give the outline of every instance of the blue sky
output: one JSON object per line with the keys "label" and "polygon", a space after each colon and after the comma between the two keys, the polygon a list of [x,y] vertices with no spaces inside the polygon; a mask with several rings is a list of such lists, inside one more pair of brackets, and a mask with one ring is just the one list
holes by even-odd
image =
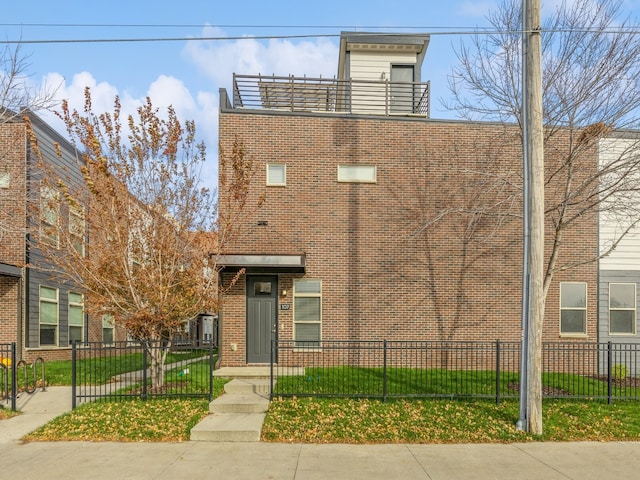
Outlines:
{"label": "blue sky", "polygon": [[[447,97],[447,76],[456,60],[454,50],[465,37],[461,35],[443,35],[442,32],[465,31],[488,25],[484,16],[495,7],[497,0],[451,0],[447,2],[422,0],[370,0],[306,2],[283,0],[258,1],[254,0],[233,1],[187,0],[176,2],[159,2],[110,0],[103,2],[64,0],[60,2],[33,0],[27,3],[5,2],[0,19],[0,41],[23,40],[22,55],[29,55],[31,83],[57,88],[57,97],[68,99],[73,106],[81,108],[83,87],[91,86],[96,110],[110,110],[116,93],[121,97],[125,109],[132,110],[148,95],[159,108],[172,104],[182,118],[195,120],[199,134],[208,144],[210,165],[207,176],[215,178],[215,168],[218,92],[219,87],[231,88],[232,73],[322,76],[334,76],[337,70],[338,44],[337,37],[342,30],[377,31],[432,34],[428,52],[423,65],[423,81],[430,80],[432,92],[432,118],[452,117],[440,107],[438,99]],[[314,34],[336,36],[299,39],[77,43],[28,43],[40,40],[63,40],[149,38],[238,37]],[[632,16],[640,13],[640,0],[625,0],[625,5]],[[548,9],[560,0],[550,0],[542,3]]]}

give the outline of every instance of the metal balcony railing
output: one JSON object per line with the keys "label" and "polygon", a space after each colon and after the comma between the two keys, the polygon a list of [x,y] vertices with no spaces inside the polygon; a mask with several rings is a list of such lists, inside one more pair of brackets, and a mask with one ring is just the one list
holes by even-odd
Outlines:
{"label": "metal balcony railing", "polygon": [[327,112],[389,116],[396,115],[429,117],[429,83],[356,80],[347,80],[286,76],[241,75],[233,74],[233,108],[268,109],[297,112]]}

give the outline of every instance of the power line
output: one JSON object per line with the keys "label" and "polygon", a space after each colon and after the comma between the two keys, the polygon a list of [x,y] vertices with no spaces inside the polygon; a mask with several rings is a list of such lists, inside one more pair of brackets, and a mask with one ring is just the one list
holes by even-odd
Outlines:
{"label": "power line", "polygon": [[[381,26],[353,25],[255,25],[221,24],[217,25],[207,24],[114,24],[92,23],[0,23],[0,26],[15,27],[36,27],[67,28],[74,27],[87,28],[85,27],[98,28],[102,27],[109,28],[227,28],[234,29],[239,28],[252,29],[256,28],[299,29],[352,29],[356,30],[367,29],[377,30],[390,28]],[[405,30],[409,29],[416,30],[431,29],[435,30],[442,29],[468,29],[471,27],[441,26],[435,26],[431,27],[422,25],[423,26],[402,26],[392,27],[396,30]]]}
{"label": "power line", "polygon": [[[0,40],[0,44],[60,44],[83,43],[136,43],[202,41],[229,41],[252,40],[293,39],[322,38],[339,38],[341,34],[315,34],[269,35],[216,36],[190,37],[159,37],[121,38],[87,39],[49,39],[27,40],[23,39],[15,40]],[[432,31],[428,30],[420,33],[432,36],[473,35],[523,35],[523,30],[504,31],[479,27],[472,30],[456,30]],[[624,28],[600,29],[587,28],[583,29],[567,29],[537,30],[543,33],[570,33],[574,32],[612,34],[640,34],[640,26]],[[387,36],[399,36],[403,34],[393,33],[377,32],[376,35]],[[356,34],[361,33],[365,35],[372,32],[352,32]],[[406,29],[415,27],[401,27]]]}

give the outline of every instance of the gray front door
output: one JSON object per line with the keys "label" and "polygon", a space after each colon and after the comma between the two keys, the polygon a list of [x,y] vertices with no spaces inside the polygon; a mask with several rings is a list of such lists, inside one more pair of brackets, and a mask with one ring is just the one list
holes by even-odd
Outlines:
{"label": "gray front door", "polygon": [[278,289],[277,276],[247,276],[247,363],[270,363],[271,340],[275,338],[277,330],[277,295]]}

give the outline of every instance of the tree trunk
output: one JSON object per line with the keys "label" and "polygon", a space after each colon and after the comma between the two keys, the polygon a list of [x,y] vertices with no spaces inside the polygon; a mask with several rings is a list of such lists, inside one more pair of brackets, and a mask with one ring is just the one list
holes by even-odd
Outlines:
{"label": "tree trunk", "polygon": [[150,342],[149,347],[149,354],[151,362],[150,367],[150,375],[152,383],[152,388],[156,390],[164,387],[165,379],[165,370],[164,363],[166,356],[166,350],[162,348],[162,342]]}

